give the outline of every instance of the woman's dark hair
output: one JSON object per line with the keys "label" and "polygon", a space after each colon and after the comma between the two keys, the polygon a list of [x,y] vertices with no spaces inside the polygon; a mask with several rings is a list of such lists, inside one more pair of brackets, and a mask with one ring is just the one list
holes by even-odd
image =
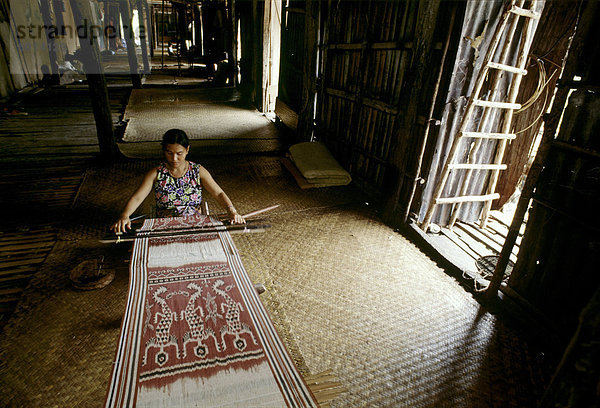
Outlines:
{"label": "woman's dark hair", "polygon": [[177,129],[169,129],[163,136],[161,144],[163,149],[164,150],[168,144],[178,144],[186,148],[189,146],[189,139],[187,135],[183,130]]}

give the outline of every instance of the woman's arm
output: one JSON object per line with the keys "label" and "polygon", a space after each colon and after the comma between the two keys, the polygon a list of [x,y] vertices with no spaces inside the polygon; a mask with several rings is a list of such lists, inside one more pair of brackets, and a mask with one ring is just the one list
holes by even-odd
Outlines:
{"label": "woman's arm", "polygon": [[244,218],[239,214],[237,212],[230,199],[205,168],[200,165],[199,175],[201,180],[202,186],[222,207],[227,209],[230,221],[237,224],[241,224],[246,222]]}
{"label": "woman's arm", "polygon": [[123,211],[120,216],[119,220],[112,225],[111,228],[116,233],[125,233],[127,228],[131,229],[131,222],[130,217],[152,190],[153,184],[157,177],[158,171],[156,167],[146,174],[141,184],[128,201]]}

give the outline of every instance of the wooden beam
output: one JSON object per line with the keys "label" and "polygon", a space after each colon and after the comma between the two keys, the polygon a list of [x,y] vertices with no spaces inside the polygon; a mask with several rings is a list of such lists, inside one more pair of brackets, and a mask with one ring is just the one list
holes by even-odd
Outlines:
{"label": "wooden beam", "polygon": [[138,71],[138,62],[135,49],[134,36],[134,32],[132,28],[132,15],[129,0],[119,0],[119,9],[123,23],[123,27],[125,31],[127,53],[132,82],[134,88],[138,89],[142,89],[141,77]]}
{"label": "wooden beam", "polygon": [[260,91],[262,87],[262,52],[261,41],[263,30],[263,13],[264,7],[260,9],[258,0],[252,0],[252,23],[251,25],[253,29],[252,38],[252,49],[253,47],[252,58],[251,80],[252,86],[251,99],[255,104],[258,110],[262,110],[262,100]]}
{"label": "wooden beam", "polygon": [[318,24],[319,2],[314,0],[305,0],[305,7],[304,51],[302,83],[302,96],[301,105],[299,110],[297,134],[301,140],[310,140],[312,135],[314,123],[314,101],[316,89],[316,60],[318,48]]}
{"label": "wooden beam", "polygon": [[136,5],[138,13],[138,17],[140,32],[140,40],[142,52],[142,57],[144,69],[145,74],[150,72],[150,65],[148,55],[148,42],[147,40],[151,31],[150,27],[147,27],[146,24],[147,19],[144,18],[145,14],[144,6],[145,0],[137,0]]}
{"label": "wooden beam", "polygon": [[153,18],[153,12],[152,12],[147,0],[143,0],[143,3],[146,15],[146,22],[147,26],[146,33],[148,36],[148,43],[150,47],[150,57],[154,57],[154,47],[155,35],[153,21],[152,16]]}
{"label": "wooden beam", "polygon": [[236,87],[239,86],[238,77],[238,46],[237,42],[238,38],[238,26],[236,6],[236,0],[229,0],[230,8],[230,26],[232,31],[231,36],[231,54],[228,59],[231,68],[229,70],[230,80],[230,84]]}
{"label": "wooden beam", "polygon": [[[106,81],[100,60],[100,53],[96,42],[89,38],[80,40],[80,48],[82,55],[82,60],[88,84],[89,90],[95,121],[100,152],[103,160],[107,161],[111,161],[117,158],[118,152],[115,139],[113,125],[112,116]],[[85,25],[84,20],[91,21],[87,16],[89,6],[89,2],[85,0],[70,0],[70,4],[72,9],[74,20],[76,26]]]}
{"label": "wooden beam", "polygon": [[52,18],[49,5],[49,0],[40,0],[40,9],[44,23],[45,27],[46,35],[46,39],[48,46],[49,57],[50,63],[50,74],[56,79],[56,83],[59,83],[56,49],[56,45],[55,36],[51,34],[51,27],[55,24]]}

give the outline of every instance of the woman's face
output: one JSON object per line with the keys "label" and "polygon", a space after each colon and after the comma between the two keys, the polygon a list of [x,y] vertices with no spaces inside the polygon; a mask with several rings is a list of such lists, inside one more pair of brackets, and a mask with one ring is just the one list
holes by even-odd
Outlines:
{"label": "woman's face", "polygon": [[177,167],[182,164],[185,163],[186,157],[189,151],[189,146],[186,148],[179,144],[167,144],[164,148],[164,152],[165,158],[170,165],[174,167]]}

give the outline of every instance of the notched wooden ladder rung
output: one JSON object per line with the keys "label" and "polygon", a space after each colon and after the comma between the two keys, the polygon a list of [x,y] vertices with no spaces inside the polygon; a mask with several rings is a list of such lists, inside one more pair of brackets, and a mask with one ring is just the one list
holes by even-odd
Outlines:
{"label": "notched wooden ladder rung", "polygon": [[462,137],[478,138],[487,139],[503,139],[512,140],[516,138],[516,134],[508,133],[495,133],[475,132],[463,132]]}
{"label": "notched wooden ladder rung", "polygon": [[453,164],[449,164],[448,167],[450,169],[467,169],[488,170],[504,170],[507,168],[507,164],[488,164],[466,163],[455,163]]}
{"label": "notched wooden ladder rung", "polygon": [[519,109],[521,108],[521,104],[505,102],[497,102],[481,100],[474,100],[474,105],[479,106],[492,108],[513,109]]}
{"label": "notched wooden ladder rung", "polygon": [[492,201],[497,199],[500,197],[499,193],[494,193],[492,194],[476,196],[461,196],[453,197],[437,198],[435,201],[436,204],[449,204],[454,203],[473,202]]}
{"label": "notched wooden ladder rung", "polygon": [[526,69],[522,69],[518,67],[508,65],[490,61],[487,65],[490,68],[507,71],[507,72],[511,72],[522,75],[526,75],[527,74],[527,70]]}
{"label": "notched wooden ladder rung", "polygon": [[541,16],[541,13],[533,11],[533,10],[523,8],[515,6],[513,6],[510,11],[512,13],[521,16],[534,19],[539,20]]}

